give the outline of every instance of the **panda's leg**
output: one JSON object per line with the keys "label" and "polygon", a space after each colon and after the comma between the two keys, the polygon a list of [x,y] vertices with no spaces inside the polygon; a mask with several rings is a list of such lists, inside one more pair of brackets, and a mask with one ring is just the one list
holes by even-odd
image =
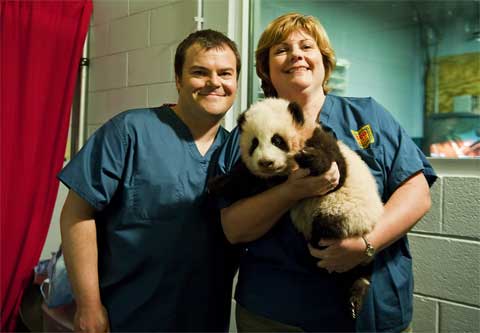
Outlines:
{"label": "panda's leg", "polygon": [[355,279],[350,289],[350,301],[349,299],[351,315],[353,319],[357,318],[362,308],[363,304],[365,298],[371,283],[371,276],[373,268],[373,262],[366,265],[362,265],[358,266],[348,273],[353,275],[354,280]]}
{"label": "panda's leg", "polygon": [[318,242],[323,238],[345,238],[345,229],[342,224],[343,224],[344,217],[329,215],[325,215],[319,214],[314,217],[312,223],[312,233],[311,237],[310,242],[313,247],[319,248]]}

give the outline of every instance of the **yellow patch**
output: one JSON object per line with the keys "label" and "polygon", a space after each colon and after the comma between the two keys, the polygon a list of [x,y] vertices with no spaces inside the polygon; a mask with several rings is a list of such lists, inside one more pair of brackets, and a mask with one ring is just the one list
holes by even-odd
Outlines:
{"label": "yellow patch", "polygon": [[364,149],[369,147],[369,145],[375,141],[374,138],[373,133],[369,124],[362,126],[358,131],[352,130],[351,131],[351,132],[360,147],[360,148]]}

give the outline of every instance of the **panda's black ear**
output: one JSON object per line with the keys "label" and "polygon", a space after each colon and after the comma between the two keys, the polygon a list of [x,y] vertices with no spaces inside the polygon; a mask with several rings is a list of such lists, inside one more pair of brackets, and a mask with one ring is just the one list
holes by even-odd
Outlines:
{"label": "panda's black ear", "polygon": [[246,120],[246,118],[245,113],[247,112],[244,112],[240,114],[237,120],[237,124],[240,131],[241,133],[243,130],[243,126]]}
{"label": "panda's black ear", "polygon": [[288,106],[288,110],[289,110],[292,116],[295,123],[301,126],[303,126],[304,122],[304,117],[303,112],[299,104],[295,102],[290,102]]}

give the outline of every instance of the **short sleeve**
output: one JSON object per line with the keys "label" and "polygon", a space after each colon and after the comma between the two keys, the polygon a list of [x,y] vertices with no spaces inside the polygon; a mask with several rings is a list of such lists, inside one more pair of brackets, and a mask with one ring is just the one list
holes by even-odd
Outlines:
{"label": "short sleeve", "polygon": [[231,171],[233,167],[240,158],[240,151],[239,144],[240,132],[237,126],[230,134],[228,138],[221,148],[219,153],[218,160],[217,169],[214,175],[223,175],[227,174]]}
{"label": "short sleeve", "polygon": [[83,147],[64,168],[58,175],[58,179],[90,204],[97,210],[102,210],[110,202],[118,187],[123,173],[126,153],[127,141],[124,126],[119,126],[120,122],[118,116],[107,122],[92,135]]}
{"label": "short sleeve", "polygon": [[[233,168],[240,158],[240,148],[239,146],[240,132],[237,126],[230,134],[228,138],[220,149],[218,157],[217,166],[214,175],[219,177],[227,175],[231,172]],[[215,204],[218,209],[222,209],[231,205],[235,201],[231,198],[223,197],[219,197],[215,196]]]}
{"label": "short sleeve", "polygon": [[434,183],[437,177],[432,167],[423,153],[413,141],[406,132],[387,110],[375,101],[372,101],[379,120],[379,127],[382,132],[381,138],[384,149],[384,160],[387,178],[386,184],[388,193],[392,194],[401,184],[416,173],[422,171],[430,186]]}

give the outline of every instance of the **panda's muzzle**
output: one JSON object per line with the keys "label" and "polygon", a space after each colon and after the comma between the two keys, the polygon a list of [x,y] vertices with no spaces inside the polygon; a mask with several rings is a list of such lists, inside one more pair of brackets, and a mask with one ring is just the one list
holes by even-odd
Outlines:
{"label": "panda's muzzle", "polygon": [[272,160],[266,159],[262,159],[258,161],[258,163],[259,167],[263,169],[267,169],[269,170],[273,168],[274,166],[274,162]]}

